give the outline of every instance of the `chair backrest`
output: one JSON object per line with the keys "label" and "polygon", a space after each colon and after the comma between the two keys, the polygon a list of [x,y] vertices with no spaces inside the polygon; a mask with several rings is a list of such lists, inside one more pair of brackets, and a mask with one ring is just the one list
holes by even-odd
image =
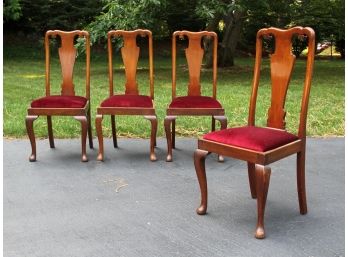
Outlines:
{"label": "chair backrest", "polygon": [[205,31],[198,32],[182,31],[177,31],[173,33],[172,40],[172,98],[176,98],[176,45],[177,37],[181,38],[188,37],[188,46],[185,50],[185,53],[188,65],[189,74],[188,95],[191,96],[200,96],[201,94],[200,75],[204,51],[202,48],[202,41],[204,37],[213,39],[213,98],[216,98],[217,72],[217,42],[218,44],[217,35],[215,32]]}
{"label": "chair backrest", "polygon": [[307,40],[308,46],[306,69],[303,92],[301,104],[301,108],[298,132],[298,136],[303,139],[306,135],[306,126],[307,114],[312,75],[313,69],[315,49],[315,34],[314,30],[308,27],[295,27],[285,30],[271,27],[259,30],[257,34],[256,43],[256,52],[252,92],[250,101],[248,125],[253,126],[255,125],[255,113],[257,93],[259,84],[263,42],[264,37],[273,37],[274,41],[274,52],[270,57],[271,79],[271,105],[268,111],[268,115],[267,126],[280,129],[285,129],[285,117],[286,113],[284,109],[285,101],[288,88],[296,57],[292,54],[292,43],[295,36],[303,40]]}
{"label": "chair backrest", "polygon": [[126,81],[125,86],[125,94],[135,95],[139,95],[138,85],[136,79],[137,66],[139,57],[140,49],[137,45],[136,40],[138,36],[144,37],[148,36],[149,58],[149,71],[150,91],[150,95],[153,100],[154,98],[154,91],[153,68],[153,53],[152,32],[148,30],[138,29],[133,31],[113,30],[108,32],[108,49],[109,71],[109,91],[111,97],[114,93],[113,80],[113,72],[112,43],[112,39],[115,37],[122,37],[123,41],[123,46],[121,49],[121,53],[123,61],[125,68]]}
{"label": "chair backrest", "polygon": [[86,98],[89,99],[90,97],[90,40],[88,32],[79,30],[71,31],[50,30],[45,33],[45,49],[46,81],[46,96],[50,95],[50,38],[54,38],[58,36],[61,41],[61,45],[58,51],[62,74],[61,95],[69,95],[67,96],[75,95],[73,80],[73,74],[74,66],[77,55],[77,50],[74,46],[74,42],[76,37],[85,38],[84,47],[85,45],[86,61]]}

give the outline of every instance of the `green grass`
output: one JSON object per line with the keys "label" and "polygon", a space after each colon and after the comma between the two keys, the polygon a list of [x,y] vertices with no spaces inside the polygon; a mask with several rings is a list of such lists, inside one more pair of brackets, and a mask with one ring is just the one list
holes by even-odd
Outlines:
{"label": "green grass", "polygon": [[[3,70],[4,78],[4,136],[18,138],[26,136],[25,124],[24,120],[27,108],[32,100],[45,95],[44,83],[45,83],[44,57],[42,48],[17,47],[5,45],[4,50],[4,66]],[[316,60],[311,92],[307,128],[308,136],[344,136],[344,60]],[[254,58],[237,58],[233,68],[218,69],[218,98],[224,107],[226,112],[229,127],[247,124],[248,110],[254,62]],[[166,108],[171,99],[171,57],[155,57],[155,97],[156,111],[159,119],[158,136],[164,136],[163,123]],[[105,53],[97,53],[93,50],[91,65],[91,84],[92,124],[94,130],[94,120],[96,109],[100,102],[108,96],[107,58]],[[303,87],[305,62],[298,59],[287,97],[286,109],[287,113],[287,129],[292,132],[297,132],[299,107]],[[118,135],[126,137],[148,137],[150,133],[150,123],[142,117],[134,116],[118,116],[117,121]],[[270,101],[270,90],[269,65],[266,60],[262,67],[257,109],[257,125],[264,125]],[[197,136],[209,131],[211,121],[210,117],[177,117],[177,133],[182,136]],[[53,117],[53,126],[55,137],[62,138],[78,137],[80,133],[80,124],[70,117]],[[188,73],[184,58],[180,58],[178,63],[177,82],[177,95],[185,95],[187,90]],[[141,59],[139,63],[138,80],[140,92],[145,95],[149,92],[147,62]],[[74,81],[76,94],[84,95],[85,82],[84,77],[84,63],[78,61],[75,68]],[[124,75],[120,58],[115,63],[114,87],[117,93],[122,93],[124,89]],[[60,93],[60,69],[58,60],[54,60],[51,66],[51,73],[52,93]],[[211,95],[211,69],[203,69],[201,81],[203,95]],[[47,137],[46,118],[40,117],[35,123],[36,137]],[[105,116],[103,126],[105,136],[111,136],[110,119]]]}

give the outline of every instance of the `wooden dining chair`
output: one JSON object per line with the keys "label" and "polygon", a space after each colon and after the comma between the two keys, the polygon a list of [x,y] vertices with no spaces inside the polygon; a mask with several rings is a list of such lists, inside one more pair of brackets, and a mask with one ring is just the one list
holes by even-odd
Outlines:
{"label": "wooden dining chair", "polygon": [[[257,32],[255,66],[249,110],[248,126],[236,127],[205,134],[203,138],[198,140],[198,147],[194,155],[194,163],[201,191],[201,204],[197,210],[198,214],[202,215],[206,213],[207,207],[207,184],[205,168],[205,160],[208,153],[212,152],[246,161],[248,165],[248,172],[251,194],[252,198],[257,198],[257,224],[255,237],[260,239],[265,237],[264,222],[264,213],[271,172],[271,168],[267,165],[293,154],[297,154],[297,185],[300,213],[307,214],[305,182],[306,123],[315,51],[315,33],[310,27],[295,27],[287,30],[272,28],[262,29]],[[285,118],[286,112],[284,108],[287,91],[296,57],[292,54],[292,41],[295,36],[308,41],[308,50],[306,68],[298,130],[297,134],[288,133],[285,129]],[[268,112],[267,127],[261,127],[255,126],[255,114],[257,95],[260,77],[263,42],[263,37],[273,37],[275,45],[274,53],[270,55],[271,81],[271,103]]]}
{"label": "wooden dining chair", "polygon": [[[172,161],[172,149],[175,148],[175,122],[177,116],[212,116],[212,131],[215,131],[216,119],[220,122],[222,129],[227,127],[227,120],[224,114],[224,110],[220,102],[216,99],[217,91],[217,46],[218,42],[216,33],[208,31],[195,32],[185,31],[177,31],[173,33],[172,40],[172,100],[167,109],[164,124],[167,142],[167,156],[166,160],[169,162]],[[189,73],[189,80],[187,96],[176,96],[176,53],[177,37],[182,38],[187,37],[188,41],[188,46],[185,50]],[[205,37],[213,40],[213,66],[212,97],[208,96],[202,96],[201,94],[200,75],[204,51],[202,47],[202,41]],[[222,156],[219,156],[219,160],[223,161]]]}
{"label": "wooden dining chair", "polygon": [[[156,145],[157,121],[154,104],[154,90],[153,67],[153,55],[152,32],[148,30],[137,29],[133,31],[115,30],[108,32],[108,39],[109,83],[109,97],[103,101],[97,109],[96,122],[96,128],[99,144],[99,153],[97,159],[102,162],[104,158],[104,147],[102,129],[102,125],[103,115],[111,115],[111,119],[113,142],[114,148],[118,147],[117,141],[115,115],[142,115],[151,122],[150,160],[155,162],[156,158],[154,149]],[[148,36],[149,64],[149,75],[150,95],[140,95],[136,78],[137,66],[139,57],[140,49],[137,45],[136,40],[138,36],[144,37]],[[125,93],[123,94],[114,95],[113,74],[112,39],[115,37],[123,37],[123,46],[121,50],[122,57],[125,68],[126,81],[125,86]]]}
{"label": "wooden dining chair", "polygon": [[[33,122],[41,115],[47,116],[48,132],[50,147],[55,148],[52,126],[52,121],[51,117],[55,115],[62,116],[72,116],[81,123],[82,133],[82,162],[88,161],[86,153],[86,139],[88,133],[90,148],[93,148],[90,107],[90,41],[88,32],[79,30],[71,31],[50,30],[45,33],[45,50],[46,84],[46,96],[32,101],[30,106],[27,111],[26,122],[26,128],[31,144],[32,152],[29,158],[30,161],[36,161],[36,147],[35,136],[33,128]],[[75,61],[77,57],[77,50],[74,46],[74,42],[77,37],[85,39],[84,42],[86,57],[86,85],[85,96],[79,96],[75,95],[75,86],[73,82],[73,72]],[[62,78],[61,91],[61,95],[51,95],[50,68],[50,38],[55,38],[60,37],[61,45],[58,52],[61,66]]]}

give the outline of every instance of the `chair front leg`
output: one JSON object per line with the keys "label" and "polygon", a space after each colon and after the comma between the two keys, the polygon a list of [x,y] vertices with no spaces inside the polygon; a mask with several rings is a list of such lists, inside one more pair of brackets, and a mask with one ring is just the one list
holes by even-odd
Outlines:
{"label": "chair front leg", "polygon": [[55,148],[54,141],[54,139],[52,127],[52,118],[51,116],[47,116],[47,122],[48,132],[49,140],[50,148]]}
{"label": "chair front leg", "polygon": [[172,122],[175,121],[176,117],[177,116],[166,116],[164,122],[165,131],[166,135],[167,143],[167,156],[166,160],[167,162],[171,162],[172,160],[172,147],[173,149],[172,140],[172,134],[171,129],[170,127]]}
{"label": "chair front leg", "polygon": [[197,149],[194,153],[194,163],[196,172],[200,187],[201,193],[201,202],[200,206],[196,209],[197,214],[202,215],[206,214],[207,206],[207,184],[205,166],[205,161],[206,157],[208,154],[208,152],[203,150]]}
{"label": "chair front leg", "polygon": [[[214,125],[214,128],[212,125],[212,131],[215,131],[215,120],[218,120],[220,123],[220,130],[228,128],[227,127],[227,118],[224,116],[212,116],[212,121]],[[224,160],[223,156],[219,155],[218,156],[218,161],[220,162],[224,162]]]}
{"label": "chair front leg", "polygon": [[157,124],[158,126],[157,117],[154,115],[150,116],[145,116],[143,117],[151,122],[151,131],[150,148],[150,160],[152,161],[156,161],[157,159],[155,153],[155,146],[157,130]]}
{"label": "chair front leg", "polygon": [[86,153],[86,142],[87,136],[88,124],[87,117],[85,116],[75,116],[73,117],[81,123],[81,138],[82,150],[82,154],[81,161],[83,162],[87,162],[88,160]]}
{"label": "chair front leg", "polygon": [[253,199],[256,199],[257,195],[256,192],[255,169],[255,164],[250,162],[247,163],[248,167],[248,171],[249,183],[250,188],[251,196]]}
{"label": "chair front leg", "polygon": [[114,148],[118,148],[117,138],[116,123],[115,119],[115,115],[111,115],[111,120],[112,132],[113,142]]}
{"label": "chair front leg", "polygon": [[35,135],[33,127],[33,122],[39,117],[35,115],[27,115],[26,118],[26,127],[28,136],[31,144],[32,152],[29,158],[29,161],[32,162],[36,161],[36,146]]}
{"label": "chair front leg", "polygon": [[211,129],[212,132],[216,130],[216,121],[214,117],[215,116],[212,116],[212,120]]}
{"label": "chair front leg", "polygon": [[89,145],[90,149],[93,149],[93,137],[92,133],[91,118],[91,114],[90,107],[89,107],[87,115],[88,125],[88,131]]}
{"label": "chair front leg", "polygon": [[300,213],[303,215],[307,213],[307,206],[306,195],[305,176],[305,150],[300,151],[302,152],[297,153],[297,183],[298,197],[299,201]]}
{"label": "chair front leg", "polygon": [[104,151],[103,140],[102,125],[103,115],[97,114],[96,117],[95,121],[96,125],[96,129],[99,145],[99,150],[97,158],[98,161],[103,161],[104,159]]}
{"label": "chair front leg", "polygon": [[257,211],[258,215],[257,220],[257,229],[256,227],[255,237],[258,239],[262,239],[265,237],[264,220],[265,207],[266,203],[268,190],[269,186],[270,177],[271,173],[271,169],[269,167],[261,165],[255,165],[256,190],[257,196]]}

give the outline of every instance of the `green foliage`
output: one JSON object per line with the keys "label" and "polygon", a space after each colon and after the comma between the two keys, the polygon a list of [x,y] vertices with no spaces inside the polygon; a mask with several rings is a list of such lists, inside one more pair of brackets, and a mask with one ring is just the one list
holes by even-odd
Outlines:
{"label": "green foliage", "polygon": [[[311,26],[316,32],[317,41],[334,39],[336,48],[344,56],[344,0],[257,0],[144,0],[34,0],[5,0],[4,7],[5,31],[22,31],[28,34],[32,33],[41,37],[47,29],[54,29],[71,30],[84,28],[91,32],[91,43],[105,43],[106,33],[112,29],[122,29],[129,30],[139,28],[151,29],[155,38],[168,38],[173,31],[185,29],[195,31],[206,29],[215,31],[219,33],[220,41],[219,53],[224,53],[219,55],[219,60],[234,59],[236,48],[249,53],[254,53],[255,35],[260,28],[273,26],[283,28],[295,26]],[[302,49],[302,44],[298,44],[295,48],[297,56]],[[232,64],[234,60],[227,62]]]}
{"label": "green foliage", "polygon": [[85,29],[91,32],[91,42],[94,43],[107,38],[107,32],[112,29],[118,29],[131,30],[141,28],[151,29],[155,34],[160,33],[165,26],[162,21],[164,7],[166,3],[162,1],[152,0],[138,0],[134,1],[120,0],[103,0],[104,5],[102,13],[95,18]]}
{"label": "green foliage", "polygon": [[323,40],[330,41],[333,39],[336,43],[336,47],[343,57],[344,55],[344,0],[309,0],[307,1],[296,1],[292,8],[293,12],[291,25],[299,25],[312,27],[316,32],[316,42],[322,42]]}
{"label": "green foliage", "polygon": [[[22,18],[14,22],[6,24],[5,25],[4,29],[9,28],[13,31],[21,31],[27,34],[31,34],[42,35],[47,30],[51,29],[70,30],[81,29],[93,20],[93,17],[98,14],[101,10],[102,5],[100,0],[61,0],[57,1],[37,0],[34,1],[30,0],[20,0],[19,4],[22,12]],[[16,0],[11,1],[16,2]]]}
{"label": "green foliage", "polygon": [[137,28],[150,29],[156,38],[168,37],[176,30],[184,30],[182,29],[197,31],[201,30],[205,28],[205,20],[196,15],[197,1],[193,1],[179,0],[175,1],[165,0],[160,1],[156,0],[135,0],[131,1],[121,0],[103,0],[104,5],[102,13],[96,17],[94,21],[89,24],[85,29],[91,32],[91,43],[105,41],[107,35],[107,31],[114,29],[132,30]]}
{"label": "green foliage", "polygon": [[4,1],[3,12],[3,17],[5,21],[9,21],[11,20],[15,21],[19,19],[21,16],[22,15],[21,8],[19,1],[20,0],[6,0]]}
{"label": "green foliage", "polygon": [[165,18],[168,28],[168,35],[171,35],[174,31],[181,30],[186,30],[197,31],[204,30],[206,25],[206,20],[198,15],[197,12],[198,3],[196,3],[200,1],[194,0],[190,1],[184,0],[170,1],[168,0],[166,6],[165,14]]}

